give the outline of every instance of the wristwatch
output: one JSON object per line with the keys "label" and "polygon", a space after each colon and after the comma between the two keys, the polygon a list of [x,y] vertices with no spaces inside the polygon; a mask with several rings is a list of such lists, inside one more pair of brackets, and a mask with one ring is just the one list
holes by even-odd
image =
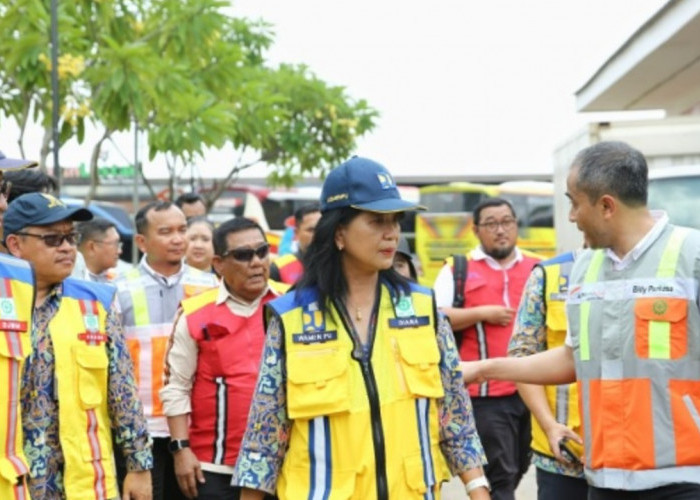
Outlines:
{"label": "wristwatch", "polygon": [[478,488],[483,487],[487,489],[487,491],[491,491],[490,485],[485,475],[482,475],[473,479],[466,483],[465,488],[466,492],[468,495],[473,491]]}
{"label": "wristwatch", "polygon": [[185,439],[171,439],[168,445],[168,452],[175,453],[181,450],[190,446],[189,440]]}

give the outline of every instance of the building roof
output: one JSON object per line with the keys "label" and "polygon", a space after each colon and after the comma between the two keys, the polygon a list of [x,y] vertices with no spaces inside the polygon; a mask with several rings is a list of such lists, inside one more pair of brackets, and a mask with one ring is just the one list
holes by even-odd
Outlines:
{"label": "building roof", "polygon": [[700,103],[700,0],[671,0],[633,34],[594,74],[576,93],[578,111],[613,111],[663,109],[669,115],[686,114]]}

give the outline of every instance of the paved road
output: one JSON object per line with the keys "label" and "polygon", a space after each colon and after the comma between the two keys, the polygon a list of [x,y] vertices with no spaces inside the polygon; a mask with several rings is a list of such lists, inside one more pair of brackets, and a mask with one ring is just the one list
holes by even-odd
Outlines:
{"label": "paved road", "polygon": [[[516,500],[536,500],[537,497],[535,475],[535,470],[534,466],[530,466],[530,468],[524,477],[516,493]],[[468,497],[464,491],[463,483],[458,479],[456,478],[443,486],[442,493],[443,500],[468,500]]]}

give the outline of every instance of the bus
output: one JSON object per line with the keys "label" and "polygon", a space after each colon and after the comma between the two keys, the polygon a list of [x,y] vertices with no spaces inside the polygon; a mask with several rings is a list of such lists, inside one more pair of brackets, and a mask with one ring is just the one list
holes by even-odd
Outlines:
{"label": "bus", "polygon": [[479,244],[473,229],[473,209],[484,200],[491,197],[501,197],[511,202],[516,213],[519,231],[518,246],[546,257],[554,256],[556,244],[553,223],[553,184],[542,182],[518,181],[493,185],[464,182],[425,186],[420,188],[420,204],[428,209],[424,212],[417,212],[415,220],[415,253],[423,273],[420,282],[431,287],[446,258],[452,254],[466,254]]}

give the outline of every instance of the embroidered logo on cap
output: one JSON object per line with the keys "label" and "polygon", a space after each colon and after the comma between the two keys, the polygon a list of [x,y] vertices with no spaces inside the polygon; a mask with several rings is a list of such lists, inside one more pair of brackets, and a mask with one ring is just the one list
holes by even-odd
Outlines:
{"label": "embroidered logo on cap", "polygon": [[47,208],[64,207],[65,207],[65,204],[58,199],[49,194],[43,193],[38,193],[42,196],[47,199],[49,203],[47,207]]}
{"label": "embroidered logo on cap", "polygon": [[380,183],[381,188],[384,190],[392,189],[396,187],[395,183],[391,175],[387,173],[377,173],[377,177]]}

